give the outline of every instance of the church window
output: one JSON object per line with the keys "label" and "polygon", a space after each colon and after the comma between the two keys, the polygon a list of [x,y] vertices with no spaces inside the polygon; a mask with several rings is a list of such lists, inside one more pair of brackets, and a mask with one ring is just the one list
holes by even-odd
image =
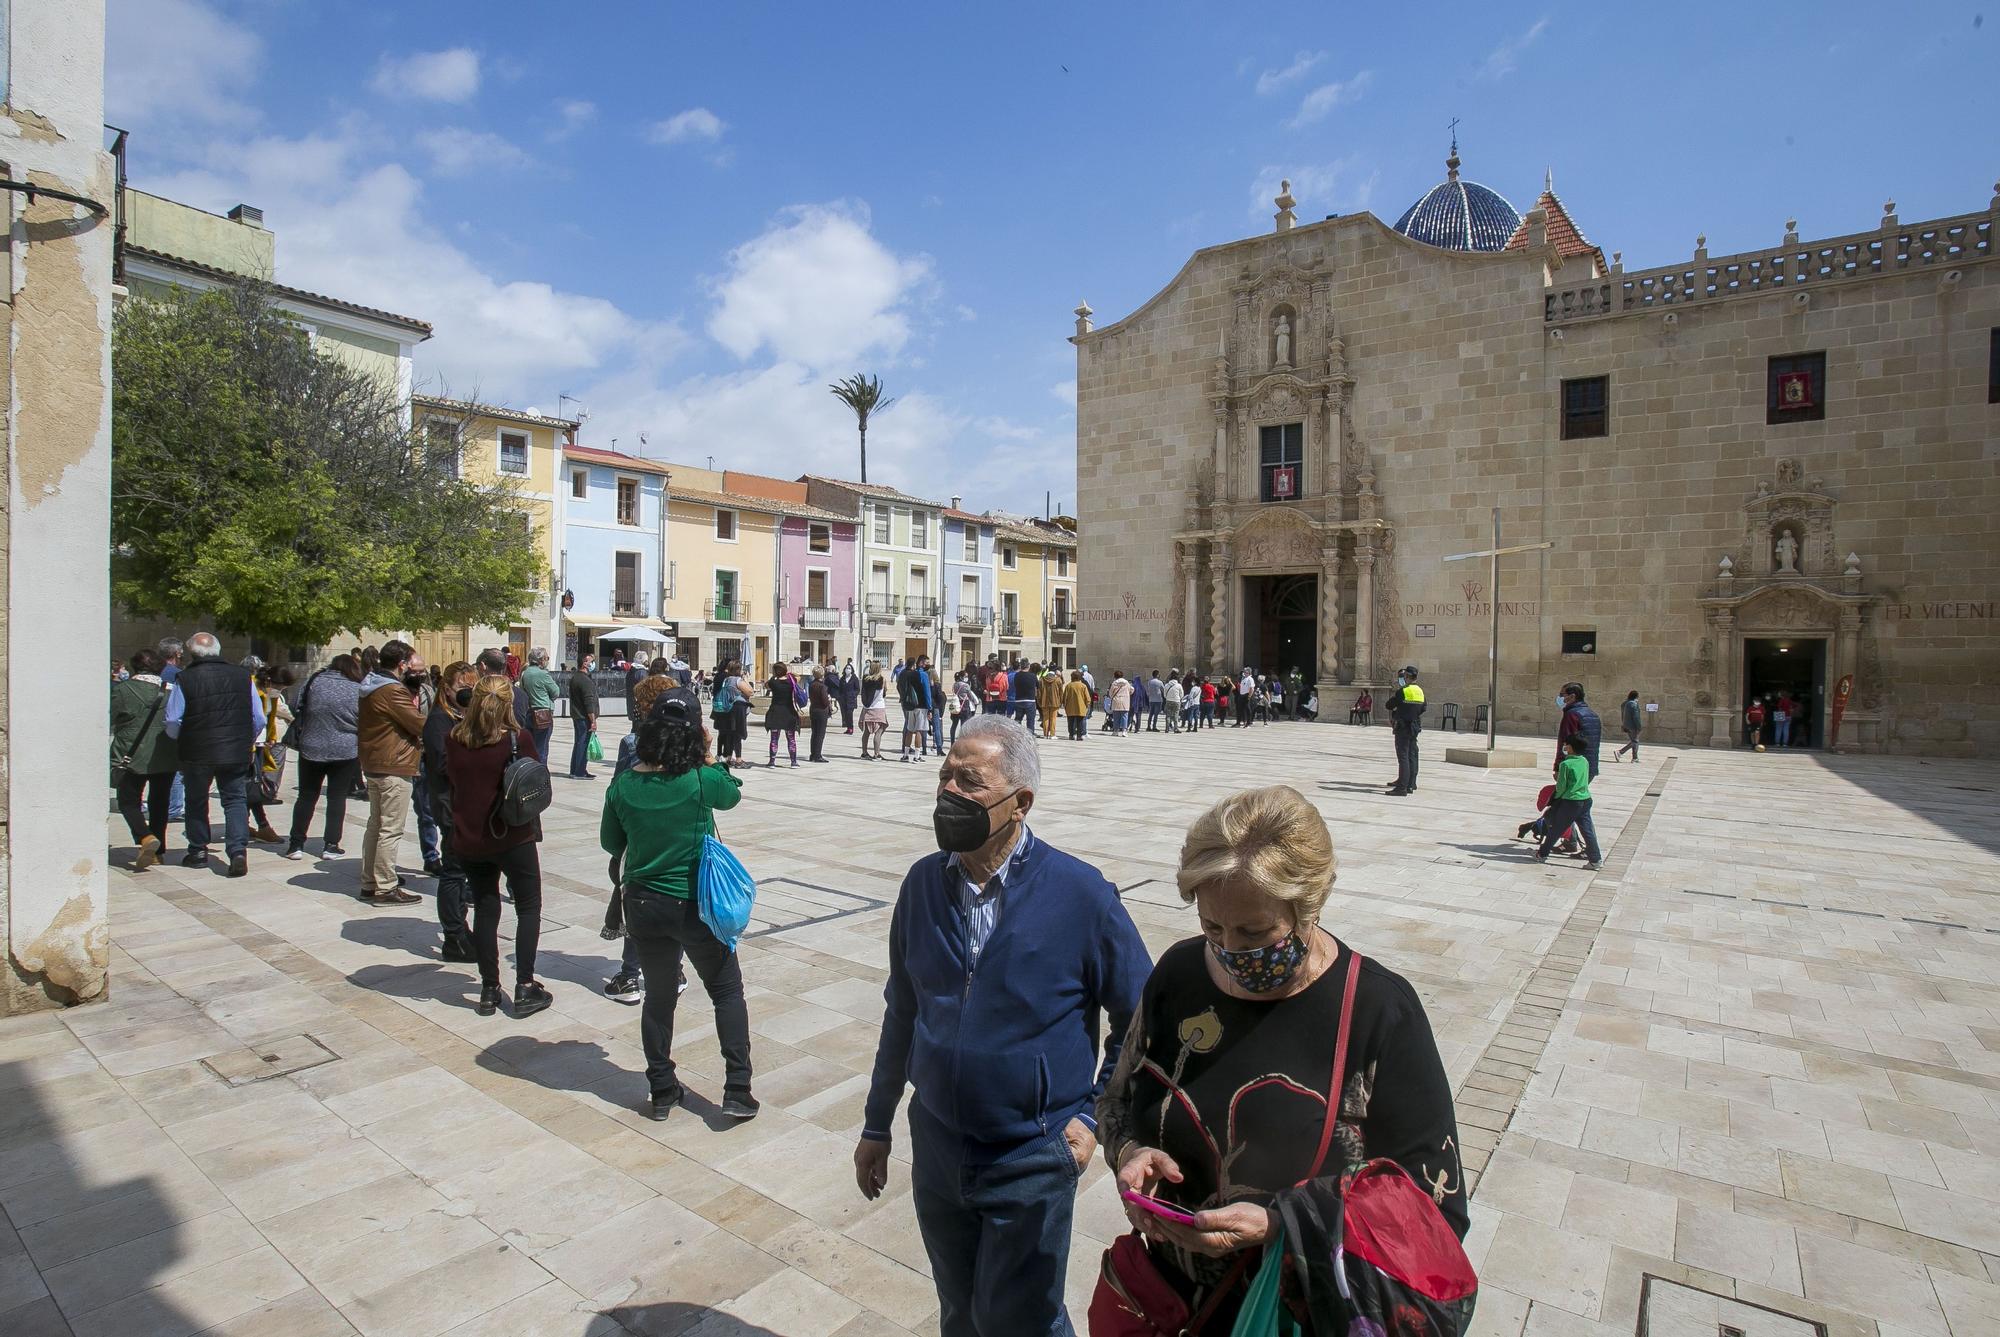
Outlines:
{"label": "church window", "polygon": [[1566,655],[1594,655],[1596,651],[1596,633],[1594,628],[1582,628],[1580,629],[1565,629],[1562,633],[1561,654]]}
{"label": "church window", "polygon": [[1561,439],[1566,440],[1608,436],[1608,376],[1587,377],[1562,381],[1562,414]]}
{"label": "church window", "polygon": [[1823,420],[1825,416],[1825,353],[1819,352],[1769,358],[1767,378],[1767,424],[1775,425],[1794,422]]}
{"label": "church window", "polygon": [[1995,329],[1990,332],[1989,367],[1989,403],[2000,403],[2000,329]]}
{"label": "church window", "polygon": [[1260,499],[1265,502],[1298,500],[1303,494],[1303,424],[1266,425],[1260,429]]}

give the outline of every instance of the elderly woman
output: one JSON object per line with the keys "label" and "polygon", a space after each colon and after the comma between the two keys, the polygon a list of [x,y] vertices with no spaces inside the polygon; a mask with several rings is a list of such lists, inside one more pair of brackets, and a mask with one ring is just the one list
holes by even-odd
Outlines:
{"label": "elderly woman", "polygon": [[[1368,1159],[1389,1157],[1430,1193],[1456,1235],[1468,1226],[1451,1093],[1422,1004],[1408,981],[1341,942],[1317,922],[1336,876],[1335,852],[1323,817],[1295,789],[1275,785],[1226,797],[1195,822],[1183,844],[1177,880],[1182,899],[1197,906],[1201,936],[1179,942],[1160,955],[1097,1113],[1104,1152],[1122,1190],[1147,1195],[1193,1215],[1192,1225],[1177,1224],[1127,1201],[1125,1214],[1145,1242],[1144,1257],[1194,1311],[1210,1310],[1201,1330],[1225,1333],[1287,1206],[1317,1207],[1322,1221],[1339,1209],[1338,1176]],[[1343,1011],[1352,1011],[1338,1113],[1323,1163],[1318,1163]],[[1308,1332],[1329,1337],[1324,1315],[1314,1313]],[[1287,1231],[1287,1251],[1304,1249]]]}

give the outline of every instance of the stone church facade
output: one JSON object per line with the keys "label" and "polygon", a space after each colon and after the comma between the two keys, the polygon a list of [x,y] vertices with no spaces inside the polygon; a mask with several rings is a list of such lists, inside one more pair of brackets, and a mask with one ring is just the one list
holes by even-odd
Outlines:
{"label": "stone church facade", "polygon": [[1382,690],[1406,662],[1420,666],[1437,728],[1451,702],[1468,730],[1486,696],[1491,599],[1487,559],[1443,560],[1490,548],[1497,506],[1503,545],[1553,544],[1500,558],[1500,727],[1534,733],[1550,727],[1558,686],[1580,679],[1609,718],[1629,689],[1641,693],[1656,741],[1737,743],[1746,699],[1786,691],[1805,703],[1804,741],[1838,746],[1900,752],[1991,753],[2000,742],[2000,268],[1992,263],[2000,194],[1976,213],[1905,225],[1890,205],[1871,229],[1847,235],[1750,252],[1631,272],[1586,241],[1550,188],[1523,218],[1495,193],[1460,179],[1455,145],[1448,176],[1393,228],[1364,213],[1298,227],[1287,189],[1271,233],[1198,251],[1158,295],[1116,323],[1094,328],[1088,306],[1077,309],[1079,507],[1084,550],[1079,638],[1084,662],[1131,671],[1191,664],[1206,672],[1299,668],[1319,688],[1322,720],[1342,720],[1361,686]]}

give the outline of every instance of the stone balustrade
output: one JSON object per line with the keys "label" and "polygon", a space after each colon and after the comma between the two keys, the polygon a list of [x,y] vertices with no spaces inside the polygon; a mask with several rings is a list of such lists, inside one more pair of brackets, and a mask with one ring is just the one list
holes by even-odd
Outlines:
{"label": "stone balustrade", "polygon": [[1711,259],[1698,252],[1695,263],[1627,273],[1615,270],[1601,279],[1549,289],[1545,295],[1545,323],[1555,325],[1775,291],[1809,290],[1836,283],[1992,258],[1996,214],[1991,211],[1805,243],[1791,242],[1778,248]]}

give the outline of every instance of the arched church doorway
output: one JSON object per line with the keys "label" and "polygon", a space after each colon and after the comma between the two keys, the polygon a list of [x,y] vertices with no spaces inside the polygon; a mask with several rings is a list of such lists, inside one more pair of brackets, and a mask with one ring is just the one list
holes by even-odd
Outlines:
{"label": "arched church doorway", "polygon": [[1249,660],[1260,673],[1286,674],[1295,668],[1308,683],[1317,677],[1318,576],[1311,574],[1250,577],[1250,597],[1246,602],[1252,625],[1246,629],[1245,643]]}

